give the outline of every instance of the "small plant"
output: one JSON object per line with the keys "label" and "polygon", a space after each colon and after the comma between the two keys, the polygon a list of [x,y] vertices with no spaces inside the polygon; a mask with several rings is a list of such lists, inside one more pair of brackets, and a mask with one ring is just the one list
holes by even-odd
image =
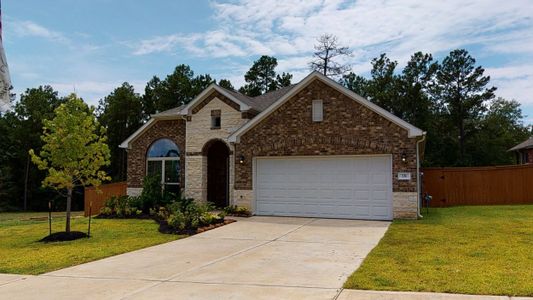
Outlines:
{"label": "small plant", "polygon": [[224,208],[224,213],[225,211],[226,215],[244,217],[250,217],[252,214],[248,209],[244,207],[240,207],[236,205],[232,205],[234,206],[229,206]]}
{"label": "small plant", "polygon": [[139,205],[139,197],[121,196],[112,196],[105,202],[104,206],[100,211],[101,215],[108,216],[115,216],[121,218],[134,216],[138,216],[142,214],[142,210],[141,210],[135,205]]}
{"label": "small plant", "polygon": [[112,215],[113,211],[110,207],[105,206],[100,209],[100,214],[105,215],[107,216]]}

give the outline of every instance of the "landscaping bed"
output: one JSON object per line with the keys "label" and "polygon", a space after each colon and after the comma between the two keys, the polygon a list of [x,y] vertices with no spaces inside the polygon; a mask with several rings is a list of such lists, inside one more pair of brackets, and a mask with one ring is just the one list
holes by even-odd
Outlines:
{"label": "landscaping bed", "polygon": [[214,223],[196,228],[187,229],[183,229],[181,230],[169,225],[167,221],[161,221],[159,224],[159,232],[169,234],[177,234],[192,235],[204,232],[213,229],[232,223],[237,221],[231,219],[227,219]]}
{"label": "landscaping bed", "polygon": [[404,220],[394,221],[381,241],[366,258],[359,269],[352,274],[343,287],[350,289],[439,292],[451,293],[516,296],[533,296],[533,205],[516,205],[514,206],[472,206],[430,209],[423,219],[410,221]]}

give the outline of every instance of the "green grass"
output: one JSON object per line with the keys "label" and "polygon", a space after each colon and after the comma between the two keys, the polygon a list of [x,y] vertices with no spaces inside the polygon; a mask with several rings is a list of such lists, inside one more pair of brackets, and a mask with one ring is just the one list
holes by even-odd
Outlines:
{"label": "green grass", "polygon": [[[31,221],[35,219],[40,219],[48,217],[48,212],[7,212],[3,213],[0,213],[0,226],[7,221],[20,221],[22,222],[27,221]],[[66,212],[52,212],[52,218],[65,218]],[[82,211],[75,211],[70,213],[72,217],[76,217],[83,216],[84,212]]]}
{"label": "green grass", "polygon": [[440,292],[491,295],[533,296],[533,205],[511,206],[475,206],[432,209],[422,220],[406,221],[394,221],[377,247],[372,250],[359,269],[350,276],[343,287],[351,289]]}
{"label": "green grass", "polygon": [[[63,268],[154,245],[171,241],[183,237],[174,235],[162,234],[157,231],[158,226],[153,220],[140,220],[92,219],[91,226],[91,238],[72,241],[45,244],[37,241],[48,235],[48,221],[29,219],[47,215],[47,213],[0,213],[0,273],[33,274],[39,274]],[[72,230],[87,232],[88,219],[76,212],[77,217],[72,218]],[[64,213],[60,213],[58,217],[54,217],[52,226],[53,232],[64,231],[65,222]]]}

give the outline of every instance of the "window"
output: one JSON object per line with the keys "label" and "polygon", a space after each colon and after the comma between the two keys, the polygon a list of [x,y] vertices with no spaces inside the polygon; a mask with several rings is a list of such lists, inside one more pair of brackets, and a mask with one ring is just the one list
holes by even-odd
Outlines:
{"label": "window", "polygon": [[313,100],[312,105],[312,121],[315,122],[319,122],[323,121],[323,101],[321,100]]}
{"label": "window", "polygon": [[221,127],[221,110],[212,110],[211,113],[211,129],[220,129]]}
{"label": "window", "polygon": [[161,177],[161,183],[165,190],[175,191],[179,191],[180,179],[180,154],[179,149],[175,143],[169,139],[159,139],[151,145],[147,153],[147,175],[152,176],[157,175]]}

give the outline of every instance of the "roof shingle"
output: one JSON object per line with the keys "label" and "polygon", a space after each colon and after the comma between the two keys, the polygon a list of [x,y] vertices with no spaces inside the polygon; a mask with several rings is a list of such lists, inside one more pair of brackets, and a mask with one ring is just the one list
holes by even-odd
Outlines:
{"label": "roof shingle", "polygon": [[521,143],[515,146],[508,150],[509,151],[515,151],[524,149],[533,148],[533,136],[531,137],[528,138],[528,139]]}

